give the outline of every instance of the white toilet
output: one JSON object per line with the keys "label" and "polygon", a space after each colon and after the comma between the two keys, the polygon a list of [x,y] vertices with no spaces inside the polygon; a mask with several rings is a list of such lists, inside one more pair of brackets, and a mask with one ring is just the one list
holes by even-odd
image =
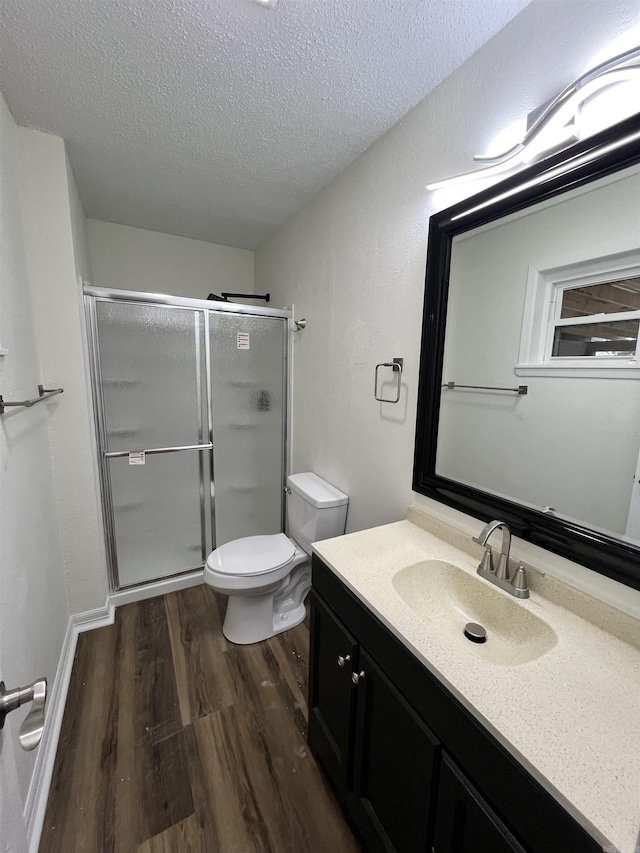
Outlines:
{"label": "white toilet", "polygon": [[304,620],[306,614],[304,600],[311,587],[311,543],[343,534],[345,529],[348,496],[315,474],[309,472],[291,475],[287,479],[286,500],[289,538],[283,533],[246,537],[226,543],[210,553],[204,571],[204,579],[215,591],[229,596],[223,631],[226,638],[237,645],[259,642],[297,625]]}

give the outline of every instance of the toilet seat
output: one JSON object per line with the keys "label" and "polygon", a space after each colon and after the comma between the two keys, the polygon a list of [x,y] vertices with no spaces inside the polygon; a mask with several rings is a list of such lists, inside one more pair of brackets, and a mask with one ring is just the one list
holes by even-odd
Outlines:
{"label": "toilet seat", "polygon": [[294,543],[283,533],[268,535],[259,535],[241,538],[224,544],[212,551],[207,560],[207,569],[222,575],[240,577],[254,577],[276,571],[288,565],[292,560],[296,551]]}

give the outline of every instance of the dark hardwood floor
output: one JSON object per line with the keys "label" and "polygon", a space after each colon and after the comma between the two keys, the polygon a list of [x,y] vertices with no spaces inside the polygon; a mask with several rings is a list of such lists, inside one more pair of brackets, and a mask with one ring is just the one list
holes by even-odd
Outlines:
{"label": "dark hardwood floor", "polygon": [[360,850],[306,744],[309,631],[306,623],[261,644],[236,647],[225,640],[221,628],[225,602],[204,585],[118,608],[114,624],[79,636],[40,846],[40,853],[96,853],[104,851],[143,853],[354,853]]}

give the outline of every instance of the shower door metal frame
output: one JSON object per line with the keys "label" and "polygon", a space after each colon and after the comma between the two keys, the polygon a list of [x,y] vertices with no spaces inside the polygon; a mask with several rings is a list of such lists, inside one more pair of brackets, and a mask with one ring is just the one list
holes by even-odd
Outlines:
{"label": "shower door metal frame", "polygon": [[[283,346],[283,402],[282,469],[281,482],[284,487],[288,471],[288,434],[291,422],[289,372],[292,338],[292,312],[288,309],[276,309],[134,291],[101,288],[83,283],[90,376],[92,392],[96,446],[110,590],[114,592],[125,589],[132,589],[172,578],[183,577],[202,571],[206,558],[205,532],[207,502],[210,507],[210,542],[215,545],[215,493],[211,496],[211,486],[214,482],[213,405],[211,389],[212,371],[211,358],[209,312],[268,317],[284,320],[286,337]],[[199,437],[208,439],[200,444],[146,449],[148,455],[194,450],[200,454],[200,511],[203,560],[200,565],[181,570],[171,575],[124,586],[120,582],[118,568],[111,480],[108,465],[110,458],[127,456],[130,451],[107,451],[107,437],[98,334],[96,302],[140,304],[158,307],[180,308],[202,313],[204,322],[204,361],[207,395],[204,425],[202,405],[199,406]],[[285,516],[284,488],[281,488],[281,526],[284,530]],[[200,362],[198,358],[196,368],[197,382],[200,395]],[[209,458],[208,472],[204,472],[206,464],[203,455],[206,450]]]}

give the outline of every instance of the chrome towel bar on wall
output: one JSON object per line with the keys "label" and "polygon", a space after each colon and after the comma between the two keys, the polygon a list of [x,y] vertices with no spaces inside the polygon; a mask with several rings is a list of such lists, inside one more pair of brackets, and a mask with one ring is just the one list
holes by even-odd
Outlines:
{"label": "chrome towel bar on wall", "polygon": [[[396,403],[400,400],[401,386],[404,358],[395,358],[390,362],[380,363],[376,365],[375,371],[374,388],[374,396],[377,401],[388,403]],[[397,381],[396,388],[396,395],[394,399],[384,398],[378,395],[378,372],[381,367],[387,367],[392,369]]]}
{"label": "chrome towel bar on wall", "polygon": [[63,393],[63,389],[45,389],[42,385],[38,385],[39,396],[34,398],[21,401],[12,402],[4,401],[2,395],[0,395],[0,414],[4,414],[7,407],[30,407],[51,397]]}

